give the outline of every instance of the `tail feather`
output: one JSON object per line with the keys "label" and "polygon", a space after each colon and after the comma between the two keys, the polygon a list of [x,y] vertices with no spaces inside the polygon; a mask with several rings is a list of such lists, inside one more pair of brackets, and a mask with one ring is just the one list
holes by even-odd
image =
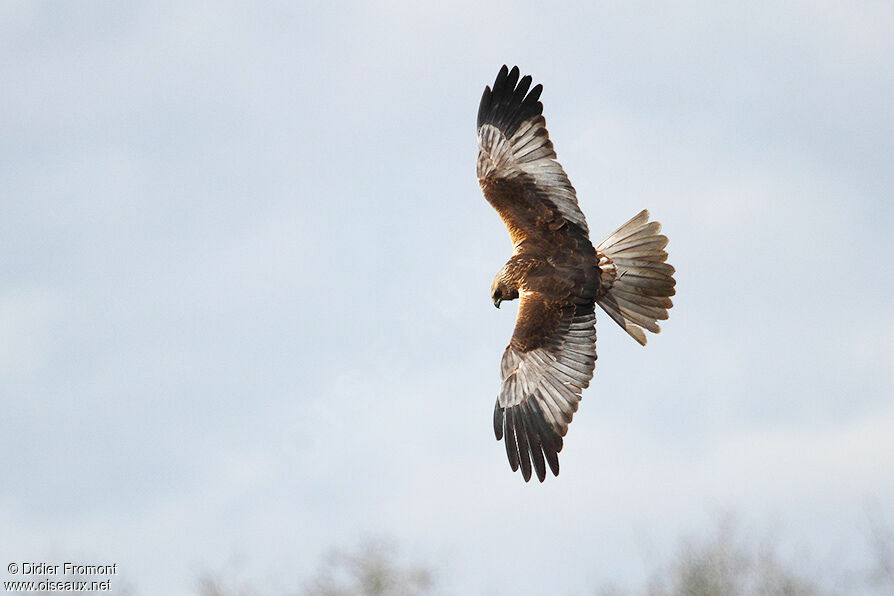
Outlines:
{"label": "tail feather", "polygon": [[596,301],[604,311],[641,345],[647,345],[644,329],[657,334],[661,330],[656,321],[668,319],[668,310],[673,305],[670,297],[675,294],[674,267],[665,262],[668,256],[664,249],[668,242],[667,237],[660,234],[661,226],[657,221],[649,222],[649,210],[643,210],[596,246],[599,267],[602,271],[600,289]]}

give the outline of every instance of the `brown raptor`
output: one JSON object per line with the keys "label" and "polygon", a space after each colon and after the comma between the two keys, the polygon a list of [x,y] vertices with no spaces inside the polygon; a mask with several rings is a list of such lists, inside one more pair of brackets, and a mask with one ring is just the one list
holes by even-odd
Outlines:
{"label": "brown raptor", "polygon": [[520,469],[526,482],[531,478],[533,468],[541,482],[545,479],[547,463],[555,476],[559,473],[558,457],[569,423],[593,374],[596,358],[595,303],[642,345],[646,345],[645,329],[658,334],[657,320],[667,319],[674,288],[673,267],[666,263],[667,238],[660,234],[660,223],[650,220],[645,209],[596,246],[591,243],[587,223],[577,201],[575,190],[558,162],[542,116],[541,85],[531,86],[531,76],[519,77],[519,68],[502,66],[492,88],[486,87],[479,106],[477,176],[485,197],[504,221],[514,246],[513,255],[495,277],[491,291],[494,306],[520,297],[516,326],[501,361],[502,382],[494,413],[494,430],[498,441],[503,438],[512,471]]}

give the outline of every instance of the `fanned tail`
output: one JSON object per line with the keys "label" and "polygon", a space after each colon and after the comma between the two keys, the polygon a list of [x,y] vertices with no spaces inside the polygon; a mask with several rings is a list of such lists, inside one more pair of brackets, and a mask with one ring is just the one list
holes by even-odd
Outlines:
{"label": "fanned tail", "polygon": [[647,341],[643,328],[654,333],[661,332],[656,320],[666,320],[672,304],[670,297],[675,294],[674,267],[665,262],[668,256],[664,249],[668,242],[667,236],[660,235],[661,224],[656,221],[649,222],[649,210],[643,210],[596,246],[598,265],[602,271],[600,289],[595,301],[604,311],[641,345],[646,345]]}

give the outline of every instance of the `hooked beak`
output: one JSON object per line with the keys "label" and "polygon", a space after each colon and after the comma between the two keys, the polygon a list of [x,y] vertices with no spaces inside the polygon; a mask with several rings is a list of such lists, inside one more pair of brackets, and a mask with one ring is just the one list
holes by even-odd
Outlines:
{"label": "hooked beak", "polygon": [[502,298],[498,298],[500,299],[494,299],[494,306],[499,309],[502,301]]}

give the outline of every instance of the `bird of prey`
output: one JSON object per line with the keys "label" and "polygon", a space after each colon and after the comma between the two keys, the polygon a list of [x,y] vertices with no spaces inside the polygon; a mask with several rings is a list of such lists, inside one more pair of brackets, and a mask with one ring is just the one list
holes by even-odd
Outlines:
{"label": "bird of prey", "polygon": [[519,68],[502,66],[493,86],[484,89],[477,117],[478,148],[477,175],[485,198],[497,211],[508,230],[515,250],[493,281],[491,295],[494,305],[520,298],[514,333],[501,359],[501,385],[494,412],[494,430],[497,440],[504,440],[511,470],[520,469],[526,483],[534,471],[543,483],[547,464],[555,477],[559,472],[558,458],[569,423],[593,374],[596,358],[595,303],[641,345],[647,344],[644,329],[657,334],[661,330],[655,321],[667,319],[675,291],[674,268],[666,262],[667,237],[660,235],[660,223],[649,220],[649,212],[645,209],[594,247],[590,241],[588,226],[568,177],[558,162],[542,116],[541,84],[531,88],[532,76],[519,77]]}

